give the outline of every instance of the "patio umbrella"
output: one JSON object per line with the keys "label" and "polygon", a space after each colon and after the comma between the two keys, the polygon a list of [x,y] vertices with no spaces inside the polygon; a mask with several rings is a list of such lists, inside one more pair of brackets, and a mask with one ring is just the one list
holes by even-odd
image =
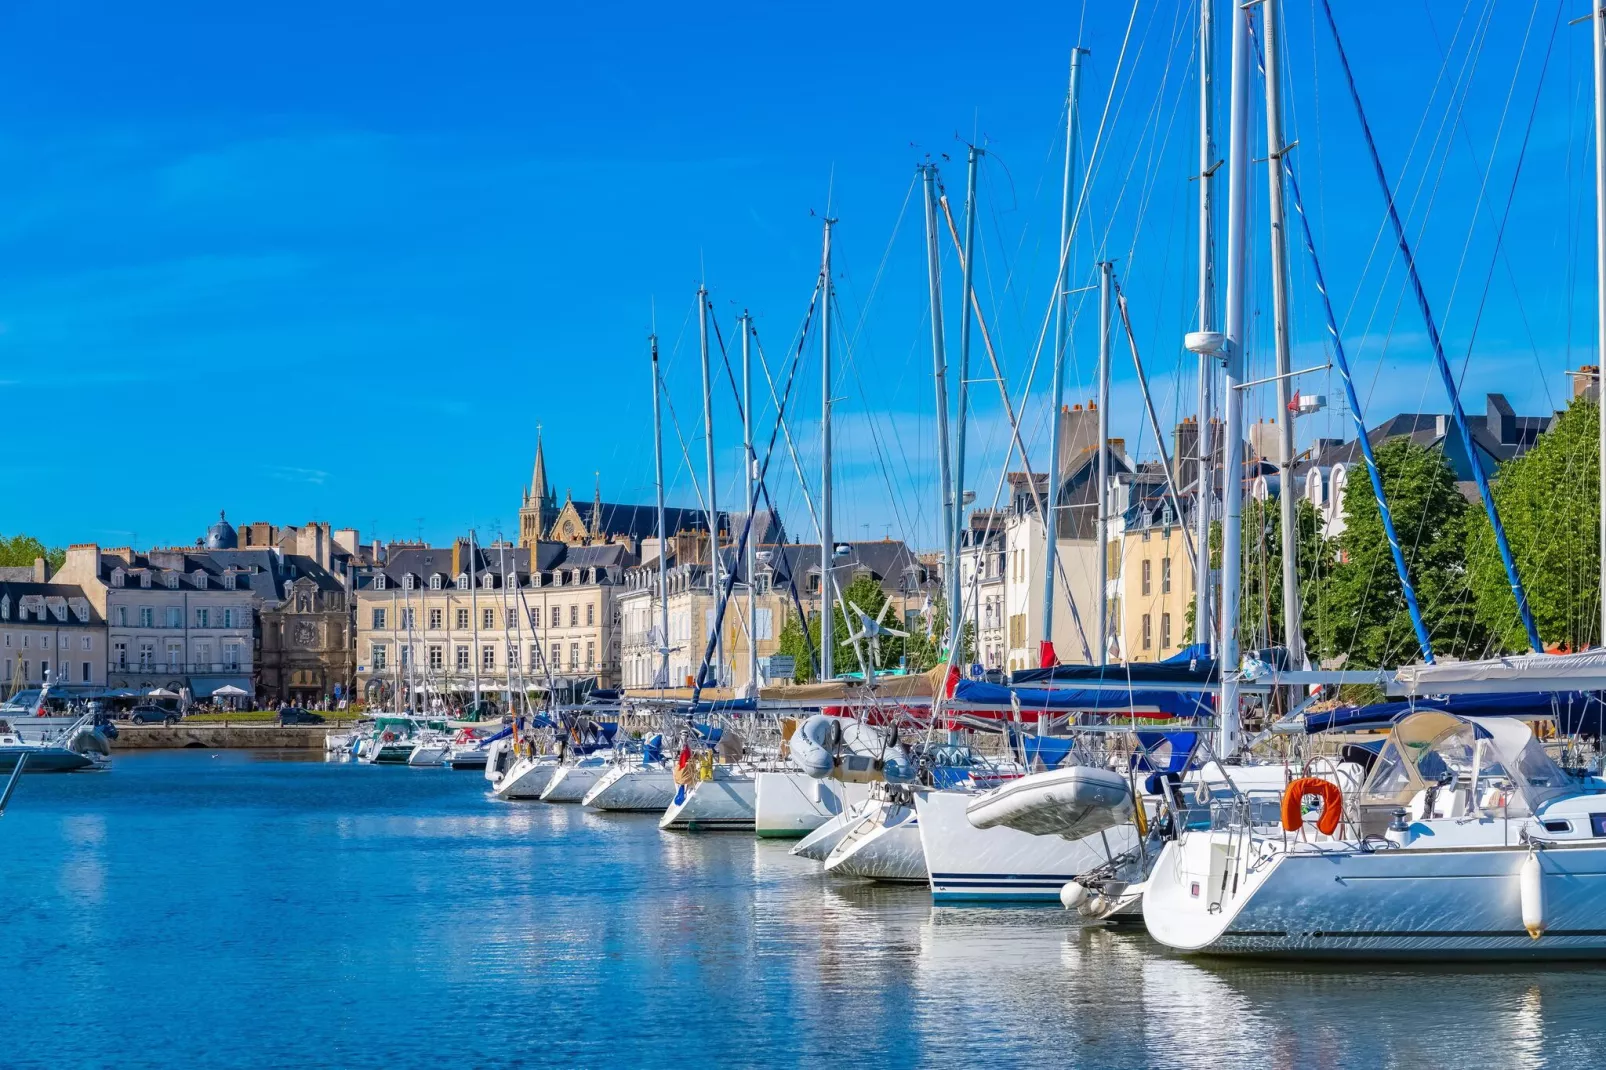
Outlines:
{"label": "patio umbrella", "polygon": [[178,694],[170,690],[163,688],[159,688],[146,692],[146,697],[166,699],[175,699],[180,698]]}
{"label": "patio umbrella", "polygon": [[248,695],[248,692],[243,689],[233,685],[226,685],[213,691],[212,694],[215,697],[221,696],[228,697],[243,697]]}

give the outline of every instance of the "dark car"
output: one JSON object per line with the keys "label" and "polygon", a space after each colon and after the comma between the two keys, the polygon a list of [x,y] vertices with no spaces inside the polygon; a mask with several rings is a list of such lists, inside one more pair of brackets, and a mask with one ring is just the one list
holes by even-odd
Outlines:
{"label": "dark car", "polygon": [[279,710],[279,726],[300,725],[314,725],[326,723],[323,715],[295,707],[287,707]]}
{"label": "dark car", "polygon": [[140,705],[132,708],[129,712],[128,719],[135,724],[161,724],[172,725],[178,723],[178,715],[172,711],[153,705]]}

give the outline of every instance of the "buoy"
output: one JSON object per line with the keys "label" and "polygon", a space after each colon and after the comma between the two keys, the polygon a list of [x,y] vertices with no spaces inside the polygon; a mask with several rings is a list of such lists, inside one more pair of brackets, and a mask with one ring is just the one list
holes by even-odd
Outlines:
{"label": "buoy", "polygon": [[1089,893],[1086,887],[1075,881],[1070,881],[1063,886],[1060,893],[1060,900],[1065,910],[1074,910],[1079,908],[1087,901]]}
{"label": "buoy", "polygon": [[1523,924],[1530,937],[1536,940],[1544,933],[1546,926],[1543,897],[1542,871],[1537,853],[1531,851],[1518,871],[1522,919]]}

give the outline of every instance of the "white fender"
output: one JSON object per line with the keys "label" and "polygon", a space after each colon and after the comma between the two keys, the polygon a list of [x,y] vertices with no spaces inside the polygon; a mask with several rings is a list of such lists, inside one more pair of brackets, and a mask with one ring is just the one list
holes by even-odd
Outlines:
{"label": "white fender", "polygon": [[1530,851],[1519,871],[1519,886],[1523,925],[1532,939],[1538,940],[1546,930],[1542,878],[1542,870],[1537,853]]}
{"label": "white fender", "polygon": [[1086,887],[1076,881],[1067,882],[1062,888],[1059,897],[1063,907],[1067,910],[1074,910],[1079,908],[1089,899],[1089,893]]}

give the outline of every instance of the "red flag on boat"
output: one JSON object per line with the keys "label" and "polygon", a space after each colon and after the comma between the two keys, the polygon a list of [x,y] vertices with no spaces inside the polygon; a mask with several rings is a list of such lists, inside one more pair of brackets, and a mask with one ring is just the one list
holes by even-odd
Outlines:
{"label": "red flag on boat", "polygon": [[677,768],[682,770],[686,768],[691,758],[691,752],[688,744],[684,743],[683,744],[678,757]]}

